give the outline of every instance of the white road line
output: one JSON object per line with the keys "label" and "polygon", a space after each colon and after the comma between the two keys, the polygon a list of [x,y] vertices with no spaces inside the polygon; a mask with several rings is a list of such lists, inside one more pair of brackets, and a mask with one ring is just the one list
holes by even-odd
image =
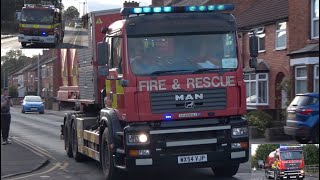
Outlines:
{"label": "white road line", "polygon": [[73,48],[73,47],[75,44],[78,36],[80,32],[80,30],[79,30],[74,40],[72,48]]}

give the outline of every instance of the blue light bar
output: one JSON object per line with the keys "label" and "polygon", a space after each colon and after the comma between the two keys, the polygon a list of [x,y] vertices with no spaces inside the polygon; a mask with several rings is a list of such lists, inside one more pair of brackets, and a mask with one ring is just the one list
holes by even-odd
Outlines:
{"label": "blue light bar", "polygon": [[217,5],[199,6],[179,6],[173,7],[169,6],[163,7],[146,7],[126,8],[122,8],[121,10],[121,14],[125,16],[128,16],[134,14],[146,14],[165,13],[183,13],[202,12],[206,12],[225,11],[230,11],[234,10],[234,5],[230,4],[215,4]]}
{"label": "blue light bar", "polygon": [[170,114],[165,114],[164,117],[165,120],[171,120],[172,119],[172,115]]}

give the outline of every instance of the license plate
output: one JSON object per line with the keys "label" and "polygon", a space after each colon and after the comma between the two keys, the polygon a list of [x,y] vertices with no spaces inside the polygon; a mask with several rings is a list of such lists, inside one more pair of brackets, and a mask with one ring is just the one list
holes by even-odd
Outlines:
{"label": "license plate", "polygon": [[294,118],[295,118],[296,114],[290,113],[288,113],[287,117],[291,119]]}
{"label": "license plate", "polygon": [[296,176],[290,176],[290,178],[296,178]]}
{"label": "license plate", "polygon": [[32,110],[37,110],[37,108],[29,108]]}
{"label": "license plate", "polygon": [[203,162],[207,162],[207,156],[206,154],[202,154],[200,155],[184,156],[178,156],[178,164],[190,163]]}

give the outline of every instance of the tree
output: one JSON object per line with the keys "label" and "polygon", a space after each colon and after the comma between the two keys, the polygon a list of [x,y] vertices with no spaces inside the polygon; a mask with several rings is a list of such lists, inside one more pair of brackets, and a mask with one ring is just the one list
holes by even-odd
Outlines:
{"label": "tree", "polygon": [[80,14],[77,9],[78,8],[73,7],[75,6],[72,6],[68,7],[64,13],[65,19],[71,20],[75,18],[78,18]]}
{"label": "tree", "polygon": [[256,151],[256,153],[254,157],[257,160],[255,161],[262,160],[265,162],[266,162],[268,155],[273,151],[280,147],[280,144],[262,144],[260,145],[259,145]]}
{"label": "tree", "polygon": [[2,71],[1,78],[1,87],[5,86],[3,82],[5,81],[5,84],[8,85],[7,80],[9,75],[13,74],[14,73],[18,70],[30,63],[32,62],[33,58],[28,57],[23,54],[21,50],[10,50],[3,56],[1,56],[1,73]]}
{"label": "tree", "polygon": [[319,164],[319,146],[313,144],[310,144],[303,146],[304,155],[305,159],[305,163],[306,165],[310,165]]}

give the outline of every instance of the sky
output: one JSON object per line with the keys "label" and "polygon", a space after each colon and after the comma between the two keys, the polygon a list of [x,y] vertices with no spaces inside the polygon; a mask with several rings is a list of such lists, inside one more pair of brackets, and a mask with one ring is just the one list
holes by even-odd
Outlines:
{"label": "sky", "polygon": [[[22,52],[22,53],[27,56],[30,57],[32,57],[34,55],[38,55],[40,53],[41,56],[42,54],[42,49],[18,49],[23,51]],[[6,53],[7,52],[11,50],[12,49],[1,49],[1,56],[4,56]]]}
{"label": "sky", "polygon": [[[80,8],[80,16],[84,15],[83,14],[83,2],[87,2],[88,4],[88,12],[95,11],[105,10],[110,9],[121,8],[123,4],[124,1],[125,3],[125,0],[62,0],[63,5],[64,4],[66,10],[69,6],[72,6],[76,7],[79,11],[79,6]],[[147,6],[151,5],[151,0],[137,0],[135,1],[140,2],[140,6]],[[130,0],[126,0],[128,1]],[[79,4],[80,2],[80,6]]]}

